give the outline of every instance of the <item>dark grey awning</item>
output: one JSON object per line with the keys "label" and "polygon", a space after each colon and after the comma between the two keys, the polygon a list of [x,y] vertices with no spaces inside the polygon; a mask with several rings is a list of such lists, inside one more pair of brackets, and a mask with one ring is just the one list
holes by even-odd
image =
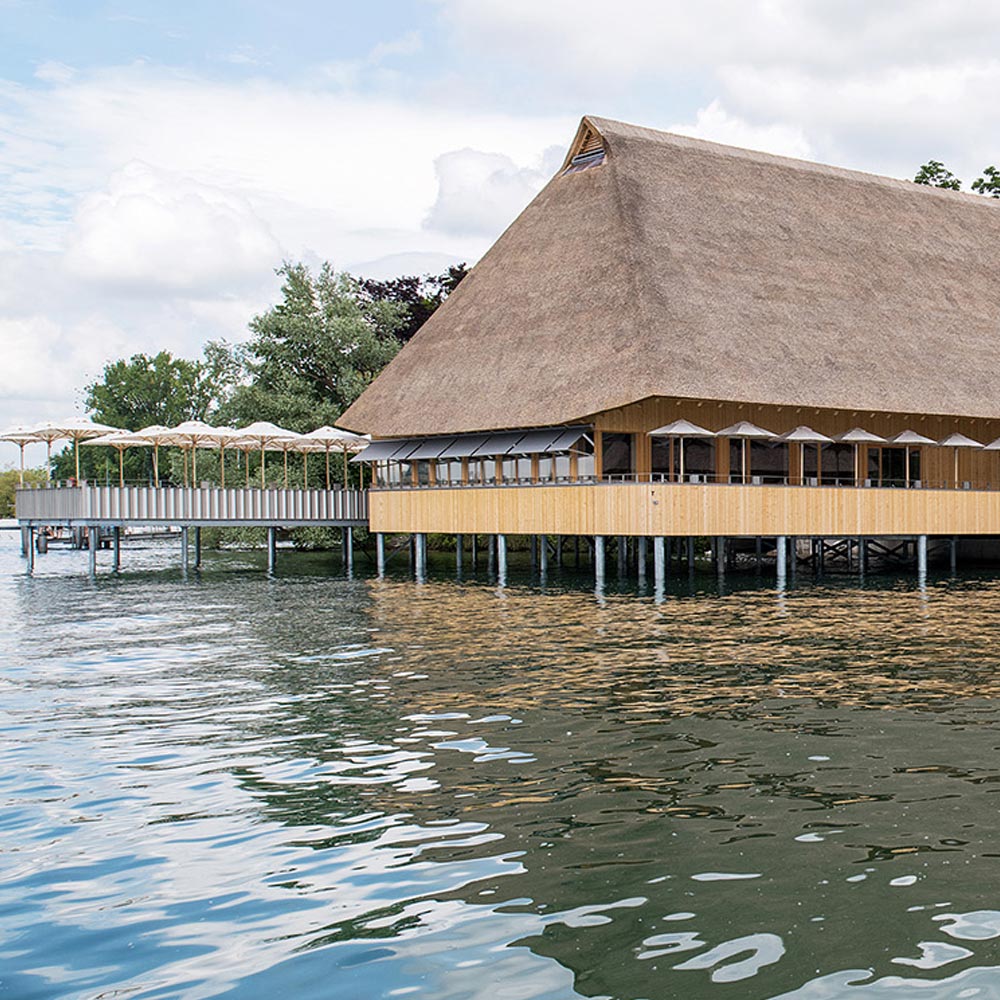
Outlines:
{"label": "dark grey awning", "polygon": [[513,432],[506,432],[489,435],[481,446],[474,451],[471,457],[491,457],[507,455],[525,435],[525,431],[517,431]]}
{"label": "dark grey awning", "polygon": [[480,445],[487,440],[488,434],[460,436],[450,445],[443,450],[438,457],[441,459],[464,458],[470,457]]}
{"label": "dark grey awning", "polygon": [[395,439],[375,441],[351,459],[352,463],[379,461],[388,460],[408,446],[413,446],[418,443],[419,439],[403,438],[405,439]]}
{"label": "dark grey awning", "polygon": [[426,438],[418,437],[375,441],[350,461],[354,462],[440,460],[502,456],[510,454],[522,455],[551,453],[566,451],[590,430],[587,426],[559,427],[526,431],[512,431]]}
{"label": "dark grey awning", "polygon": [[546,454],[568,450],[589,428],[580,426],[568,428],[552,428],[529,432],[524,435],[513,450],[518,454]]}
{"label": "dark grey awning", "polygon": [[456,441],[454,437],[444,437],[423,440],[416,448],[405,457],[410,461],[423,460],[431,460],[439,458],[446,448]]}

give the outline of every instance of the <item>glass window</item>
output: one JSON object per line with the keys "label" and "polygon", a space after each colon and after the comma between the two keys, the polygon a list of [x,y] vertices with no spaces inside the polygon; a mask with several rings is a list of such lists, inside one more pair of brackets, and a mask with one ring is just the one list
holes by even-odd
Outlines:
{"label": "glass window", "polygon": [[825,485],[854,485],[854,469],[855,453],[853,444],[835,443],[822,446],[821,459],[821,482]]}
{"label": "glass window", "polygon": [[602,436],[602,472],[605,477],[627,475],[634,471],[633,458],[633,434],[605,433]]}

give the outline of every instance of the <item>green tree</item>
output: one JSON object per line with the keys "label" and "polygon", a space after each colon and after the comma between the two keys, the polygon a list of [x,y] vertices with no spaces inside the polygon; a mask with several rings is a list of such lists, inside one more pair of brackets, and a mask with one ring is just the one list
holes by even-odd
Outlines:
{"label": "green tree", "polygon": [[411,338],[429,317],[455,289],[468,272],[465,262],[450,267],[444,272],[435,276],[403,276],[386,281],[364,279],[360,281],[360,291],[366,301],[383,301],[394,302],[405,306],[407,311],[406,322],[396,334],[398,339],[405,343]]}
{"label": "green tree", "polygon": [[206,361],[192,361],[175,357],[165,350],[152,356],[140,353],[105,366],[101,379],[85,387],[85,405],[96,421],[133,430],[153,424],[171,425],[190,419],[206,419],[217,406],[226,390],[225,379],[236,377],[223,345],[211,344],[206,351]]}
{"label": "green tree", "polygon": [[[173,425],[189,419],[208,419],[232,393],[239,371],[228,345],[222,342],[206,346],[204,360],[194,361],[174,357],[166,349],[154,355],[140,354],[105,365],[101,378],[84,387],[84,404],[96,422],[133,430],[154,424]],[[81,446],[81,476],[92,481],[118,481],[117,455],[109,449]],[[148,449],[131,449],[125,455],[125,477],[131,481],[148,479],[152,471],[152,456]],[[53,478],[66,480],[76,474],[72,447],[67,447],[53,458]],[[163,462],[162,469],[170,467]]]}
{"label": "green tree", "polygon": [[235,390],[222,411],[232,421],[269,420],[305,432],[325,423],[332,423],[360,394],[400,348],[397,335],[407,322],[408,313],[405,304],[365,297],[356,278],[335,271],[327,262],[315,276],[305,264],[285,262],[276,272],[283,277],[281,302],[251,320],[249,343],[230,351],[230,360],[243,365],[247,377]]}
{"label": "green tree", "polygon": [[942,162],[934,160],[930,160],[920,167],[914,178],[914,183],[959,191],[961,188],[961,181],[957,178],[946,168]]}
{"label": "green tree", "polygon": [[[0,517],[9,518],[15,516],[15,492],[18,487],[20,479],[20,474],[17,468],[0,472]],[[24,473],[25,485],[43,485],[46,481],[46,475],[44,469],[26,469]]]}
{"label": "green tree", "polygon": [[972,190],[980,194],[996,198],[1000,198],[1000,171],[996,167],[991,165],[985,168],[982,176],[976,179],[971,185]]}

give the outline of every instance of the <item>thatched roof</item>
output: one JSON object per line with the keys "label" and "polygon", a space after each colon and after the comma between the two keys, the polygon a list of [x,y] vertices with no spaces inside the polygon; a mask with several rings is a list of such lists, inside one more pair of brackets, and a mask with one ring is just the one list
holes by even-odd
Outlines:
{"label": "thatched roof", "polygon": [[662,396],[998,418],[1000,410],[1000,201],[710,143],[598,118],[585,118],[571,152],[596,133],[607,154],[603,164],[555,176],[339,423],[378,436],[474,431],[570,422],[647,397]]}

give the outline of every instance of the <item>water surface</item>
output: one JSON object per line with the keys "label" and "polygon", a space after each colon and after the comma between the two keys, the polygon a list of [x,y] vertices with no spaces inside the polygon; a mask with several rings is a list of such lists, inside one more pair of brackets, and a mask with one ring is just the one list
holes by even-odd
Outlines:
{"label": "water surface", "polygon": [[174,543],[126,547],[124,574],[85,579],[86,555],[53,550],[26,578],[13,535],[2,533],[0,557],[0,997],[562,998],[767,998],[1000,997],[1000,713],[1000,586],[989,577],[933,578],[924,589],[906,577],[799,583],[784,594],[751,577],[720,594],[710,579],[677,580],[662,603],[624,586],[596,596],[586,578],[551,578],[545,587],[514,571],[502,590],[484,576],[459,582],[445,569],[420,586],[400,572],[386,580],[343,577],[335,557],[281,554],[277,578],[265,577],[260,553],[208,553],[204,570],[182,579]]}

